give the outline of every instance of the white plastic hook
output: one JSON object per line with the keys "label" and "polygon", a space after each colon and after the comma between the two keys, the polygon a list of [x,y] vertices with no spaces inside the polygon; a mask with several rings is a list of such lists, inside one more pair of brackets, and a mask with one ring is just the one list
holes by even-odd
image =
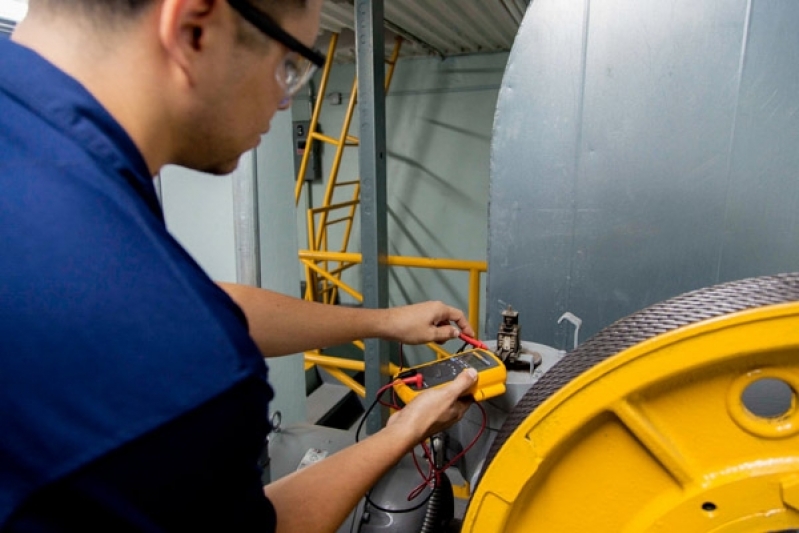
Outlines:
{"label": "white plastic hook", "polygon": [[559,325],[564,319],[571,323],[575,327],[574,334],[574,343],[573,348],[577,347],[579,343],[579,330],[582,323],[581,319],[570,312],[566,312],[557,320]]}

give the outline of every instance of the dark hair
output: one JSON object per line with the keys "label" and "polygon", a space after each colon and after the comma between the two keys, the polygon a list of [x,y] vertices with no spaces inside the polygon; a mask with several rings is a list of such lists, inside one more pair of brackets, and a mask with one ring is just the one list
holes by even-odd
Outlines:
{"label": "dark hair", "polygon": [[79,10],[86,14],[95,15],[108,15],[131,16],[137,14],[145,7],[156,0],[71,0],[65,1],[61,0],[29,0],[30,10],[34,10],[40,7],[48,11],[60,12],[67,11],[74,11]]}
{"label": "dark hair", "polygon": [[[28,0],[32,7],[41,5],[50,10],[69,10],[80,9],[91,15],[100,15],[130,17],[137,15],[145,8],[158,0]],[[249,0],[255,5],[274,18],[279,21],[281,17],[286,11],[296,9],[305,9],[308,0]]]}

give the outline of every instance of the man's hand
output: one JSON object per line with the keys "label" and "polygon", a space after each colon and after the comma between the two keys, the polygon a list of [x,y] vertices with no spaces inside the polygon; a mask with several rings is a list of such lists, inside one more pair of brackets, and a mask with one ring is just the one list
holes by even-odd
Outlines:
{"label": "man's hand", "polygon": [[403,433],[416,436],[411,446],[449,427],[461,419],[473,401],[468,391],[477,382],[477,372],[471,368],[463,371],[455,380],[445,386],[427,390],[421,393],[402,409],[389,418],[387,427],[396,427],[399,423],[403,428]]}
{"label": "man's hand", "polygon": [[[475,336],[474,331],[464,315],[462,311],[438,301],[430,301],[422,303],[391,308],[387,310],[388,316],[384,338],[408,344],[422,344],[428,342],[435,342],[442,343],[448,340],[455,338],[462,332],[470,336]],[[453,321],[456,325],[452,325]]]}

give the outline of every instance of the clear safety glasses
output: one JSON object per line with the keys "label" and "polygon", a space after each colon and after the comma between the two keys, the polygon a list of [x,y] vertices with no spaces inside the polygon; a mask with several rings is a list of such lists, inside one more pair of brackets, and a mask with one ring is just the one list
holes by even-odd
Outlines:
{"label": "clear safety glasses", "polygon": [[277,78],[285,90],[285,100],[293,97],[308,81],[317,69],[325,65],[325,57],[317,51],[310,49],[280,27],[270,16],[256,8],[246,0],[227,0],[230,6],[234,9],[247,21],[269,37],[279,42],[295,53],[286,57],[281,68],[276,73]]}

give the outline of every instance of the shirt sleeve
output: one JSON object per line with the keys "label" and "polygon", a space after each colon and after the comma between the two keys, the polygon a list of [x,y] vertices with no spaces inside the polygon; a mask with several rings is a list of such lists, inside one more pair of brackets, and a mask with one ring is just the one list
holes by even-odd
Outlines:
{"label": "shirt sleeve", "polygon": [[266,426],[262,393],[263,381],[249,379],[165,425],[122,446],[32,495],[10,518],[4,531],[226,531],[274,532],[276,523],[275,509],[263,493],[258,458],[262,451]]}

